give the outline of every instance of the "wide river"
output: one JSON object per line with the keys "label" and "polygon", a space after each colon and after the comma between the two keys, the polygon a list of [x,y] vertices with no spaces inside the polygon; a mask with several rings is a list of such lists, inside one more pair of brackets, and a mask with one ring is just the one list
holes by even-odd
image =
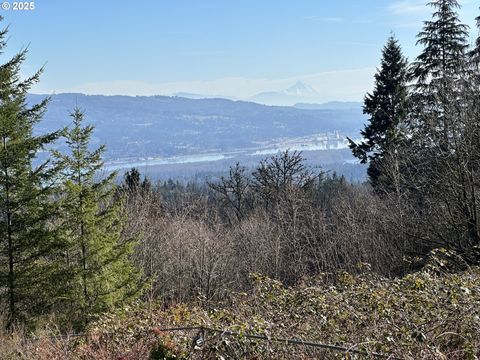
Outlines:
{"label": "wide river", "polygon": [[183,164],[192,163],[209,162],[230,159],[240,155],[254,156],[267,155],[272,155],[286,150],[295,151],[311,151],[334,150],[339,150],[348,148],[348,141],[344,139],[333,140],[308,143],[289,143],[257,150],[240,150],[236,152],[226,153],[211,153],[188,155],[182,155],[165,158],[147,158],[118,160],[114,162],[107,162],[105,165],[105,170],[110,171],[125,169],[135,167],[145,167],[159,165]]}

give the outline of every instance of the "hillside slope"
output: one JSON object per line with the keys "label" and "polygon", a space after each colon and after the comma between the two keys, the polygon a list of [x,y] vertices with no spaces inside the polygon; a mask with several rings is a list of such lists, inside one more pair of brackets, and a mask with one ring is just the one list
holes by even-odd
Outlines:
{"label": "hillside slope", "polygon": [[[86,120],[96,126],[94,143],[107,143],[107,160],[131,157],[154,156],[168,157],[213,152],[221,153],[248,148],[262,148],[262,144],[277,139],[285,139],[338,131],[342,134],[357,134],[364,121],[361,109],[331,110],[306,110],[289,107],[267,106],[253,103],[223,99],[190,99],[178,97],[155,96],[143,97],[87,95],[70,93],[53,95],[47,111],[38,129],[43,132],[57,129],[70,123],[69,114],[76,105],[85,110]],[[44,95],[29,95],[29,102],[36,103],[45,97]]]}

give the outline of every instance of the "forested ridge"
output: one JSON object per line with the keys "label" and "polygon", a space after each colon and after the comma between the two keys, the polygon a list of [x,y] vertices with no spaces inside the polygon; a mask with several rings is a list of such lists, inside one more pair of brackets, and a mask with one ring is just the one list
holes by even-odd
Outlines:
{"label": "forested ridge", "polygon": [[[31,86],[39,80],[41,71],[26,79],[19,77],[26,50],[0,66],[0,281],[1,329],[0,357],[11,359],[183,359],[190,358],[247,359],[331,358],[476,359],[480,354],[480,203],[480,39],[469,45],[469,28],[458,18],[458,0],[431,0],[432,15],[416,38],[421,53],[411,62],[404,57],[399,41],[391,34],[383,48],[372,91],[365,95],[363,112],[369,118],[361,133],[362,141],[349,140],[353,155],[368,166],[368,183],[350,184],[344,177],[307,166],[300,152],[286,151],[264,159],[251,169],[238,163],[220,178],[186,184],[172,180],[155,183],[133,168],[116,185],[115,174],[98,177],[105,148],[90,144],[95,128],[84,123],[84,109],[72,109],[70,126],[52,133],[35,135],[33,130],[48,105],[48,99],[29,107],[25,98]],[[290,339],[328,345],[320,349],[273,340]],[[35,160],[39,152],[50,151],[51,156],[42,164]],[[7,29],[0,33],[0,49],[6,46]],[[64,141],[66,151],[59,151],[51,144]]]}

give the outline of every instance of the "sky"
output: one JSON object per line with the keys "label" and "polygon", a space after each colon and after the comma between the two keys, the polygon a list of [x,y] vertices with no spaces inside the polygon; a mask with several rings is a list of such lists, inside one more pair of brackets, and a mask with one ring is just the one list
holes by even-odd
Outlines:
{"label": "sky", "polygon": [[[415,35],[421,30],[422,22],[430,18],[430,9],[425,6],[426,0],[144,0],[35,0],[34,10],[0,10],[4,18],[3,25],[10,25],[8,48],[1,56],[3,62],[23,47],[28,46],[30,54],[21,72],[26,76],[45,64],[41,82],[32,89],[35,93],[51,94],[66,92],[113,95],[170,95],[180,92],[228,96],[244,100],[262,91],[278,91],[287,88],[297,81],[303,81],[316,89],[322,101],[350,101],[361,100],[366,92],[371,90],[375,72],[380,60],[381,49],[392,31],[398,39],[406,56],[412,60],[421,50],[415,46]],[[477,36],[474,18],[480,14],[478,0],[461,0],[462,8],[460,15],[463,22],[471,26],[472,36]]]}

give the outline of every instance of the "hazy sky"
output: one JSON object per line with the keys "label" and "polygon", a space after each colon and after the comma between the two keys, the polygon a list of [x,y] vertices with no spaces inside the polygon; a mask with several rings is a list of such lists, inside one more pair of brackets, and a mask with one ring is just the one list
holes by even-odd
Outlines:
{"label": "hazy sky", "polygon": [[[33,11],[0,10],[5,19],[3,23],[10,25],[10,38],[7,52],[2,55],[2,61],[23,46],[29,45],[29,59],[23,71],[27,75],[46,62],[46,68],[41,82],[33,91],[38,93],[81,92],[93,94],[123,94],[134,95],[171,94],[180,91],[214,95],[221,94],[245,99],[261,91],[282,90],[300,79],[314,87],[325,100],[360,100],[365,92],[371,88],[372,76],[379,61],[380,51],[391,31],[399,38],[407,57],[412,58],[420,51],[415,45],[415,36],[421,28],[422,22],[430,17],[430,9],[424,5],[428,0],[139,0],[37,0]],[[479,4],[479,0],[462,0],[461,20],[473,27]],[[474,27],[471,33],[477,35]]]}

